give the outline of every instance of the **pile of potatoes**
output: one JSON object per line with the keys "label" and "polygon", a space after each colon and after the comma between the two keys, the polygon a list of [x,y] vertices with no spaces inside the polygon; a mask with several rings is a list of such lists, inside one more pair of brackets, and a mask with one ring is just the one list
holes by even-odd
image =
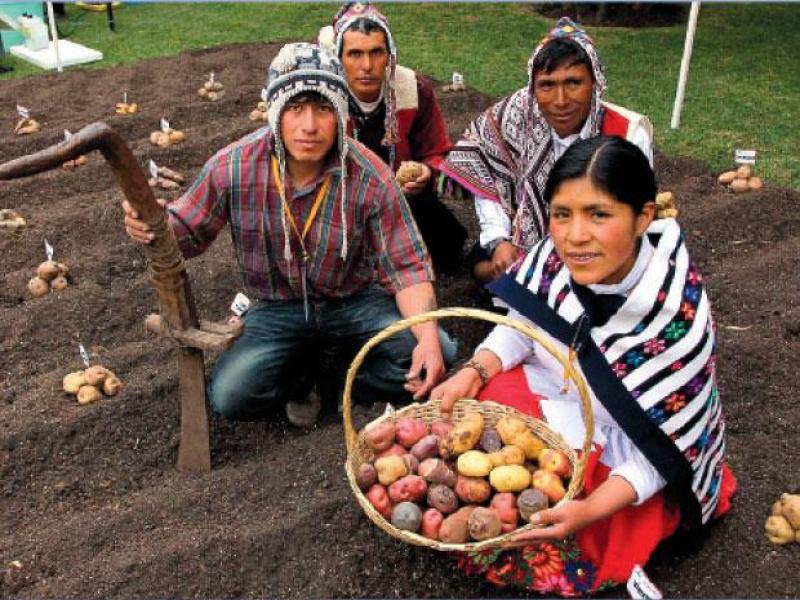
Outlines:
{"label": "pile of potatoes", "polygon": [[157,177],[149,177],[148,182],[149,186],[153,188],[158,188],[166,190],[177,190],[185,181],[184,175],[171,169],[162,166],[157,168]]}
{"label": "pile of potatoes", "polygon": [[204,100],[214,102],[221,98],[224,94],[224,86],[221,82],[209,79],[198,89],[198,95]]}
{"label": "pile of potatoes", "polygon": [[792,494],[784,493],[773,505],[771,513],[765,524],[765,533],[770,542],[782,545],[794,542],[800,543],[800,494]]}
{"label": "pile of potatoes", "polygon": [[34,119],[30,118],[21,118],[17,123],[14,129],[14,133],[17,135],[26,135],[35,133],[40,131],[42,127],[40,123]]}
{"label": "pile of potatoes", "polygon": [[115,104],[115,115],[128,115],[136,113],[138,110],[138,103],[133,103],[121,102]]}
{"label": "pile of potatoes", "polygon": [[664,191],[656,195],[655,204],[656,202],[656,216],[658,219],[669,218],[677,218],[678,212],[673,193],[670,191]]}
{"label": "pile of potatoes", "polygon": [[102,394],[110,397],[118,394],[122,385],[121,381],[112,371],[96,364],[84,370],[68,373],[63,379],[63,390],[67,393],[75,395],[78,403],[82,405],[90,404],[100,399]]}
{"label": "pile of potatoes", "polygon": [[67,277],[69,270],[65,264],[51,260],[48,260],[41,263],[37,268],[37,275],[28,282],[28,289],[32,297],[36,298],[45,296],[52,290],[60,291],[64,289],[68,286],[68,281]]}
{"label": "pile of potatoes", "polygon": [[267,104],[263,101],[259,101],[256,108],[249,115],[249,119],[252,121],[261,121],[266,122],[268,118],[267,113]]}
{"label": "pile of potatoes", "polygon": [[26,219],[19,213],[12,209],[0,209],[0,229],[8,229],[13,230],[24,229],[27,225]]}
{"label": "pile of potatoes", "polygon": [[736,193],[740,193],[763,188],[763,182],[761,178],[753,175],[752,168],[748,165],[742,165],[735,170],[727,171],[719,175],[718,180],[722,185],[727,185],[730,190]]}
{"label": "pile of potatoes", "polygon": [[399,185],[402,186],[409,182],[415,181],[422,175],[423,169],[422,164],[414,161],[402,161],[396,173],[396,179]]}
{"label": "pile of potatoes", "polygon": [[185,139],[185,134],[179,130],[170,129],[166,131],[159,130],[155,131],[150,134],[150,143],[163,148],[182,143]]}
{"label": "pile of potatoes", "polygon": [[367,428],[363,435],[364,442],[374,452],[374,459],[360,465],[355,474],[356,482],[376,511],[399,529],[419,534],[430,539],[456,544],[490,539],[512,531],[528,523],[533,514],[559,502],[566,494],[566,481],[572,476],[572,467],[568,456],[562,451],[550,448],[531,432],[523,419],[508,415],[501,418],[494,427],[486,426],[482,414],[470,410],[456,423],[442,420],[427,424],[420,419],[409,417],[383,421]]}

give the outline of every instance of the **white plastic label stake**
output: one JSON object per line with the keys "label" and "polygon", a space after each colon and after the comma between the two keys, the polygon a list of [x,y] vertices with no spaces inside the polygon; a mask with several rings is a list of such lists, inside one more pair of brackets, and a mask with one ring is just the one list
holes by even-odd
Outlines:
{"label": "white plastic label stake", "polygon": [[740,165],[746,164],[750,165],[754,165],[756,161],[756,156],[757,152],[755,150],[739,149],[735,149],[735,164]]}
{"label": "white plastic label stake", "polygon": [[69,130],[65,129],[64,131],[64,135],[65,141],[70,141],[68,140],[72,139],[73,135]]}
{"label": "white plastic label stake", "polygon": [[383,414],[383,416],[391,416],[395,414],[396,412],[392,405],[391,404],[387,402],[387,404]]}
{"label": "white plastic label stake", "polygon": [[87,368],[90,366],[90,359],[89,354],[86,350],[83,345],[79,343],[79,353],[82,361]]}
{"label": "white plastic label stake", "polygon": [[640,565],[635,565],[632,573],[626,585],[630,597],[634,600],[660,600],[664,597],[661,592],[649,579]]}
{"label": "white plastic label stake", "polygon": [[127,92],[123,92],[123,102],[124,104],[128,104],[128,97]]}
{"label": "white plastic label stake", "polygon": [[26,119],[30,118],[30,113],[29,109],[20,105],[17,105],[16,108],[18,113],[21,118]]}
{"label": "white plastic label stake", "polygon": [[262,88],[260,96],[262,101],[265,102],[267,102],[267,90],[266,88]]}
{"label": "white plastic label stake", "polygon": [[161,129],[164,133],[169,133],[170,129],[170,125],[167,119],[163,117],[162,117],[160,121],[160,125]]}
{"label": "white plastic label stake", "polygon": [[250,305],[250,301],[248,297],[239,291],[236,295],[230,307],[231,312],[240,317],[247,311]]}
{"label": "white plastic label stake", "polygon": [[44,240],[44,245],[48,261],[53,259],[54,252],[54,249],[52,245],[45,239]]}
{"label": "white plastic label stake", "polygon": [[149,172],[152,178],[157,178],[158,176],[158,168],[156,164],[153,160],[149,160],[148,166],[149,170]]}
{"label": "white plastic label stake", "polygon": [[453,72],[452,79],[452,84],[455,85],[463,85],[464,83],[464,79],[462,74],[457,72]]}
{"label": "white plastic label stake", "polygon": [[209,82],[214,83],[215,79],[215,77],[214,72],[210,72],[209,75]]}

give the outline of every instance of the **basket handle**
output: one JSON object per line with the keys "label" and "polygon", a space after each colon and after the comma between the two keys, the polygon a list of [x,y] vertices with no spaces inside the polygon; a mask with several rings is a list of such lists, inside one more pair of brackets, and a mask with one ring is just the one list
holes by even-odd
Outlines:
{"label": "basket handle", "polygon": [[584,472],[592,446],[594,431],[594,421],[588,389],[583,377],[557,347],[540,331],[523,322],[486,310],[458,307],[450,307],[422,313],[396,321],[379,332],[366,342],[354,358],[347,372],[343,394],[343,415],[346,447],[349,456],[356,446],[358,437],[352,423],[352,408],[351,393],[356,374],[369,350],[386,339],[399,332],[419,324],[443,318],[472,318],[510,327],[525,335],[545,349],[564,367],[567,377],[574,382],[579,393],[582,416],[585,424],[586,434],[576,472],[576,477]]}

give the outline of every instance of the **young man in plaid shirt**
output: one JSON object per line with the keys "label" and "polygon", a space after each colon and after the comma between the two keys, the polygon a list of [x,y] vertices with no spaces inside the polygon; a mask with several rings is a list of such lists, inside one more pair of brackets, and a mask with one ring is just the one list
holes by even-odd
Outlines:
{"label": "young man in plaid shirt", "polygon": [[[312,44],[299,43],[286,45],[270,65],[268,89],[269,125],[224,148],[208,161],[192,187],[166,211],[185,258],[202,254],[228,222],[246,292],[257,301],[244,316],[244,334],[217,361],[211,379],[211,401],[217,412],[231,419],[260,418],[276,402],[286,402],[287,416],[297,426],[311,426],[320,411],[320,398],[312,388],[314,363],[309,356],[330,345],[353,353],[377,332],[398,319],[436,308],[431,261],[405,200],[388,167],[356,141],[346,136],[347,86],[338,58]],[[395,335],[369,352],[356,380],[356,394],[367,392],[400,397],[405,389],[419,399],[431,389],[455,357],[455,343],[432,321]],[[145,244],[152,239],[152,231],[125,202],[125,224],[130,237]]]}

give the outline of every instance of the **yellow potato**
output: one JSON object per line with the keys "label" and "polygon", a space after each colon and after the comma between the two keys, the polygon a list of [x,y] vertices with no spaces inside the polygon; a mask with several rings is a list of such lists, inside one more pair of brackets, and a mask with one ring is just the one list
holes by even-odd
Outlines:
{"label": "yellow potato", "polygon": [[784,493],[782,494],[780,499],[782,516],[783,515],[794,529],[800,529],[800,495]]}
{"label": "yellow potato", "polygon": [[182,143],[185,139],[185,135],[182,131],[174,130],[169,133],[168,138],[171,143]]}
{"label": "yellow potato", "polygon": [[750,165],[741,165],[736,171],[736,177],[744,179],[751,177],[752,173],[752,169]]}
{"label": "yellow potato", "polygon": [[68,286],[68,280],[63,275],[59,275],[53,279],[50,283],[51,288],[57,291],[60,291],[64,289]]}
{"label": "yellow potato", "polygon": [[748,179],[748,187],[752,190],[757,190],[763,188],[763,182],[761,178],[757,176],[754,176]]}
{"label": "yellow potato", "polygon": [[513,445],[506,445],[498,451],[490,453],[488,457],[494,467],[506,465],[524,465],[526,457],[524,450],[517,446]]}
{"label": "yellow potato", "polygon": [[408,466],[401,456],[391,455],[383,457],[377,459],[374,464],[378,477],[379,482],[384,486],[388,486],[404,476],[409,474]]}
{"label": "yellow potato", "polygon": [[730,184],[737,176],[736,171],[726,171],[719,175],[718,182],[724,184]]}
{"label": "yellow potato", "polygon": [[520,492],[529,486],[531,481],[531,475],[527,469],[523,466],[517,465],[506,465],[493,468],[489,475],[489,481],[491,486],[498,492]]}
{"label": "yellow potato", "polygon": [[107,396],[114,396],[118,393],[121,388],[121,380],[112,373],[108,375],[105,379],[102,384],[102,392]]}
{"label": "yellow potato", "polygon": [[737,193],[745,192],[750,190],[747,179],[736,179],[731,182],[730,187],[731,190]]}
{"label": "yellow potato", "polygon": [[55,261],[49,260],[41,263],[37,268],[37,273],[38,277],[48,282],[60,274],[61,272],[58,265]]}
{"label": "yellow potato", "polygon": [[80,387],[77,396],[77,400],[79,404],[84,405],[92,403],[100,399],[101,395],[99,391],[95,386],[91,385],[85,385]]}
{"label": "yellow potato", "polygon": [[773,543],[783,545],[794,541],[796,535],[789,522],[784,516],[778,515],[772,515],[767,520],[765,524],[765,534],[769,541]]}
{"label": "yellow potato", "polygon": [[28,283],[28,289],[32,297],[36,298],[46,296],[50,291],[48,282],[43,279],[39,277],[33,277]]}
{"label": "yellow potato", "polygon": [[102,384],[103,382],[110,373],[106,368],[98,365],[95,365],[87,368],[84,372],[85,379],[88,385],[94,386]]}
{"label": "yellow potato", "polygon": [[462,454],[470,450],[477,444],[483,431],[484,420],[482,415],[477,412],[467,412],[452,430],[449,435],[441,440],[440,447],[440,452],[444,458]]}
{"label": "yellow potato", "polygon": [[403,185],[411,181],[414,181],[422,175],[423,171],[423,165],[414,161],[402,161],[396,173],[396,179],[399,185]]}
{"label": "yellow potato", "polygon": [[71,394],[77,394],[80,388],[86,384],[86,382],[83,371],[77,371],[75,372],[71,372],[64,376],[62,384],[64,391]]}
{"label": "yellow potato", "polygon": [[462,475],[470,477],[483,477],[489,474],[493,466],[487,454],[478,450],[469,450],[458,457],[457,464],[457,470]]}

